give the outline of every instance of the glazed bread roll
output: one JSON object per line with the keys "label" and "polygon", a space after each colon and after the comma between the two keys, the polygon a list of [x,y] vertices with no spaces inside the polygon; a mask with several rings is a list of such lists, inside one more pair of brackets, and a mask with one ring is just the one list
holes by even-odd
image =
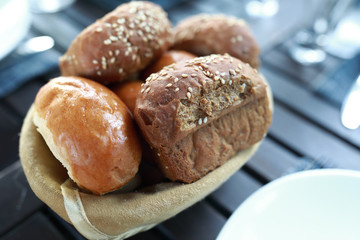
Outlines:
{"label": "glazed bread roll", "polygon": [[171,64],[184,60],[188,60],[192,59],[196,57],[195,55],[185,51],[179,50],[170,50],[165,52],[162,56],[149,66],[147,67],[142,75],[142,77],[144,80],[150,75],[159,71],[164,67]]}
{"label": "glazed bread roll", "polygon": [[163,68],[160,72],[150,75],[138,96],[135,109],[135,118],[146,140],[152,147],[156,153],[156,160],[162,170],[169,179],[175,181],[180,181],[188,183],[196,181],[223,163],[237,152],[259,142],[266,134],[272,118],[265,83],[255,69],[241,61],[226,54],[227,55],[212,55],[179,62]]}
{"label": "glazed bread roll", "polygon": [[157,58],[173,44],[173,35],[171,23],[169,21],[166,14],[161,7],[150,2],[137,1],[133,1],[122,5],[91,25],[81,32],[72,43],[66,53],[60,59],[60,67],[62,75],[67,76],[80,76],[95,80],[105,84],[122,81],[132,74],[137,72],[142,69],[153,60]]}
{"label": "glazed bread roll", "polygon": [[188,51],[199,56],[203,56],[216,53],[217,54],[223,54],[227,53],[251,65],[252,67],[257,68],[260,62],[259,57],[259,47],[249,28],[244,20],[219,14],[215,15],[203,14],[199,14],[183,20],[176,26],[175,33],[175,42],[173,48]]}
{"label": "glazed bread roll", "polygon": [[132,81],[127,81],[116,85],[112,87],[111,88],[119,98],[123,101],[133,115],[137,96],[141,89],[143,82],[144,81],[134,80]]}
{"label": "glazed bread roll", "polygon": [[42,136],[55,157],[60,161],[67,170],[70,177],[80,187],[88,190],[95,194],[101,195],[120,188],[129,182],[137,173],[141,157],[141,146],[130,113],[125,105],[111,90],[96,82],[79,77],[59,77],[50,81],[39,90],[34,103],[34,116],[33,121]]}

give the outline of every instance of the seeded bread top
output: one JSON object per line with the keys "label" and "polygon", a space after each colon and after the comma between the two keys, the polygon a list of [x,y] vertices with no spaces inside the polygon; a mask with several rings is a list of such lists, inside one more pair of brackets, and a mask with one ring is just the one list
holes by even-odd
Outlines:
{"label": "seeded bread top", "polygon": [[175,29],[175,42],[173,48],[189,51],[199,56],[203,56],[211,54],[223,54],[227,53],[249,64],[256,69],[259,65],[259,53],[260,51],[256,41],[251,32],[247,24],[243,19],[217,14],[213,15],[207,14],[199,14],[185,19],[178,24]]}
{"label": "seeded bread top", "polygon": [[166,14],[161,7],[150,2],[134,1],[120,5],[120,6],[83,30],[72,43],[65,55],[60,58],[60,66],[62,75],[69,76],[81,76],[89,78],[105,84],[113,82],[118,82],[127,78],[132,74],[142,69],[168,49],[173,43],[173,35],[171,23],[169,21]]}
{"label": "seeded bread top", "polygon": [[135,117],[147,141],[154,147],[171,146],[185,137],[192,132],[229,112],[234,110],[254,100],[262,97],[266,97],[266,86],[262,79],[257,73],[257,71],[247,64],[227,54],[223,55],[214,55],[196,58],[192,60],[181,61],[163,68],[160,72],[150,75],[146,80],[137,99],[135,110]]}

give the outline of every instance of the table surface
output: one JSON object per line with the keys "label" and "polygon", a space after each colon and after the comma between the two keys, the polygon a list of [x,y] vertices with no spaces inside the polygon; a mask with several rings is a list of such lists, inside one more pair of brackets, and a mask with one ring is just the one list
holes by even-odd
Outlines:
{"label": "table surface", "polygon": [[[270,18],[252,19],[245,15],[243,1],[230,0],[224,1],[207,0],[189,1],[181,0],[166,5],[169,17],[174,24],[187,16],[202,12],[215,13],[223,13],[245,18],[248,22],[262,49],[261,58],[262,62],[261,71],[267,78],[274,93],[275,107],[272,125],[259,150],[247,163],[216,191],[201,201],[174,217],[145,232],[137,234],[129,239],[215,239],[231,214],[247,197],[265,184],[287,174],[314,168],[340,168],[360,170],[360,130],[348,130],[340,124],[340,101],[351,84],[351,79],[343,82],[335,81],[341,69],[350,65],[349,61],[328,55],[324,63],[310,67],[300,66],[289,58],[286,44],[294,33],[300,29],[309,27],[321,6],[322,1],[280,1],[280,9],[277,15]],[[103,15],[112,7],[111,1],[105,1],[100,5],[96,5],[95,1],[78,0],[72,7],[55,14],[44,14],[34,15],[29,37],[39,35],[51,35],[56,41],[55,49],[24,59],[11,60],[6,59],[0,62],[0,80],[11,81],[11,75],[22,83],[0,99],[0,239],[84,239],[72,226],[61,219],[35,196],[28,185],[19,161],[18,150],[19,132],[24,118],[39,88],[51,78],[59,75],[57,61],[78,33],[85,27]],[[14,70],[5,74],[5,65],[7,70]]]}

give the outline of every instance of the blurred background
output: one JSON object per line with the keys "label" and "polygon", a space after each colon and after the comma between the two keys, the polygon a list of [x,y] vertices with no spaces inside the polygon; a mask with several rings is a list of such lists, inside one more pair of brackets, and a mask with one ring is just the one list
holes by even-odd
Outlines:
{"label": "blurred background", "polygon": [[[274,119],[268,135],[257,154],[233,177],[217,191],[203,201],[172,219],[143,234],[136,235],[133,239],[214,239],[227,219],[240,203],[261,186],[283,175],[312,168],[343,168],[360,170],[360,77],[360,1],[352,0],[222,0],[175,0],[171,1],[157,0],[158,4],[162,5],[174,25],[186,17],[200,13],[221,13],[246,19],[261,48],[261,71],[270,83],[275,99]],[[0,239],[25,239],[30,236],[35,239],[83,239],[69,224],[63,221],[35,197],[28,186],[19,162],[18,143],[22,122],[40,87],[53,77],[59,76],[58,59],[66,50],[74,38],[87,26],[123,2],[115,0],[0,0],[0,193]]]}

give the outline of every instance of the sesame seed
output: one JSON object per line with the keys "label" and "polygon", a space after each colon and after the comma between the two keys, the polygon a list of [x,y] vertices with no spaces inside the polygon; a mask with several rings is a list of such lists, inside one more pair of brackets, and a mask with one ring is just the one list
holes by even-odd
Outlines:
{"label": "sesame seed", "polygon": [[188,87],[188,91],[191,92],[193,91],[191,87]]}
{"label": "sesame seed", "polygon": [[100,76],[102,75],[101,71],[97,71],[97,75]]}
{"label": "sesame seed", "polygon": [[178,92],[179,90],[178,86],[177,88],[175,88],[174,92]]}
{"label": "sesame seed", "polygon": [[121,73],[123,73],[123,68],[119,68],[118,72]]}
{"label": "sesame seed", "polygon": [[110,49],[109,54],[111,56],[113,56],[113,53]]}
{"label": "sesame seed", "polygon": [[134,62],[137,56],[134,54],[132,55],[132,59]]}
{"label": "sesame seed", "polygon": [[203,120],[204,123],[207,123],[208,120],[206,116]]}
{"label": "sesame seed", "polygon": [[92,64],[98,64],[98,62],[95,58],[92,62],[94,63]]}
{"label": "sesame seed", "polygon": [[192,76],[190,77],[196,77],[198,75],[194,73],[190,75]]}
{"label": "sesame seed", "polygon": [[110,35],[109,38],[111,41],[117,41],[118,39],[116,36]]}
{"label": "sesame seed", "polygon": [[131,28],[134,28],[135,26],[136,25],[132,22],[128,25],[130,29]]}
{"label": "sesame seed", "polygon": [[145,89],[143,87],[140,92],[143,93]]}
{"label": "sesame seed", "polygon": [[112,26],[114,28],[116,28],[118,25],[115,23],[113,23]]}
{"label": "sesame seed", "polygon": [[118,50],[115,50],[115,55],[119,55],[120,54],[120,50],[116,49]]}
{"label": "sesame seed", "polygon": [[201,125],[202,124],[202,120],[201,117],[198,121],[198,124]]}
{"label": "sesame seed", "polygon": [[104,39],[104,44],[106,45],[110,45],[111,44],[111,40],[110,39],[106,39],[105,41]]}
{"label": "sesame seed", "polygon": [[125,19],[124,18],[121,18],[117,19],[117,22],[120,24],[124,24],[125,23]]}
{"label": "sesame seed", "polygon": [[179,80],[176,76],[176,78],[174,80],[175,83]]}
{"label": "sesame seed", "polygon": [[154,55],[153,54],[152,52],[146,52],[145,55],[145,57],[150,58]]}
{"label": "sesame seed", "polygon": [[145,91],[145,93],[148,93],[150,91],[150,87],[148,87]]}
{"label": "sesame seed", "polygon": [[108,23],[103,24],[108,27],[111,27],[111,25],[112,24]]}
{"label": "sesame seed", "polygon": [[95,31],[98,32],[102,32],[103,29],[101,27],[97,27]]}
{"label": "sesame seed", "polygon": [[229,85],[232,85],[232,80],[230,80],[229,83]]}
{"label": "sesame seed", "polygon": [[159,153],[156,154],[160,157],[162,155]]}
{"label": "sesame seed", "polygon": [[187,78],[189,76],[186,74],[182,74],[183,79],[184,78]]}
{"label": "sesame seed", "polygon": [[114,57],[113,56],[110,60],[110,63],[113,63],[111,64],[115,63],[116,58]]}
{"label": "sesame seed", "polygon": [[187,92],[186,95],[189,100],[191,97],[191,93],[189,92]]}
{"label": "sesame seed", "polygon": [[242,69],[242,65],[240,64],[238,64],[237,67],[241,70]]}
{"label": "sesame seed", "polygon": [[216,76],[214,77],[215,81],[217,81],[221,78],[218,76]]}
{"label": "sesame seed", "polygon": [[227,76],[226,75],[225,71],[224,73],[223,71],[220,75],[223,77]]}
{"label": "sesame seed", "polygon": [[219,71],[216,71],[215,74],[218,75],[220,74]]}
{"label": "sesame seed", "polygon": [[225,80],[221,78],[221,83],[224,84],[225,84]]}
{"label": "sesame seed", "polygon": [[167,87],[171,87],[173,85],[170,83],[165,86]]}
{"label": "sesame seed", "polygon": [[161,73],[161,76],[166,76],[167,75],[167,71],[166,73],[165,71]]}
{"label": "sesame seed", "polygon": [[231,75],[235,76],[236,74],[234,70],[232,69],[230,69],[229,72]]}

